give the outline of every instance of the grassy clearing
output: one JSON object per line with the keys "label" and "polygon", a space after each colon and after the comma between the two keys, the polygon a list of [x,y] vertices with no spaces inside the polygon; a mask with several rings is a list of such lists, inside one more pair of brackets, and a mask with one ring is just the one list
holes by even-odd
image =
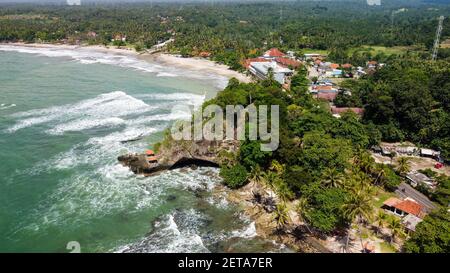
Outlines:
{"label": "grassy clearing", "polygon": [[381,208],[383,204],[387,199],[391,197],[395,197],[396,196],[395,193],[388,192],[380,190],[376,196],[376,197],[374,200],[374,201],[373,205],[378,208]]}
{"label": "grassy clearing", "polygon": [[317,53],[323,55],[327,55],[330,53],[326,50],[321,50],[306,48],[307,49],[302,49],[302,52],[305,54]]}
{"label": "grassy clearing", "polygon": [[375,46],[363,45],[363,46],[350,49],[349,53],[352,54],[356,51],[367,51],[371,52],[372,55],[376,55],[380,53],[382,53],[388,55],[397,55],[402,54],[409,50],[418,50],[418,48],[413,46],[397,46],[393,47]]}
{"label": "grassy clearing", "polygon": [[381,242],[379,243],[380,247],[380,251],[383,253],[393,253],[397,252],[395,248],[393,246],[386,242]]}

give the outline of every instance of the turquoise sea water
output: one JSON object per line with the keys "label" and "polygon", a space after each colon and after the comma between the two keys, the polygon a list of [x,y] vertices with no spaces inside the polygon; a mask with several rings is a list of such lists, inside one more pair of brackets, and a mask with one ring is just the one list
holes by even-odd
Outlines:
{"label": "turquoise sea water", "polygon": [[[162,138],[162,131],[174,120],[187,117],[187,113],[169,111],[173,106],[181,104],[200,105],[207,94],[214,94],[227,80],[207,74],[197,73],[146,63],[131,56],[114,55],[82,49],[73,50],[52,48],[38,49],[0,45],[0,252],[70,252],[65,247],[70,240],[80,242],[82,252],[128,251],[133,252],[212,252],[235,251],[281,251],[282,247],[258,238],[255,233],[254,226],[235,206],[228,204],[223,196],[212,195],[212,191],[219,181],[217,170],[206,168],[168,172],[156,177],[145,178],[135,175],[117,163],[117,156],[130,152],[141,152]],[[121,141],[142,137],[139,141],[125,143]]]}

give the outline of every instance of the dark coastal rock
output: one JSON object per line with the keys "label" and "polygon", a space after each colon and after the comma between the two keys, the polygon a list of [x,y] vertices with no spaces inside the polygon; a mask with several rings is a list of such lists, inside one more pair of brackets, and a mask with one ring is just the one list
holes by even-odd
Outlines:
{"label": "dark coastal rock", "polygon": [[171,167],[168,165],[156,163],[149,163],[145,154],[129,154],[127,155],[123,155],[118,157],[118,161],[122,163],[122,165],[127,166],[136,174],[150,175],[155,173],[169,169]]}
{"label": "dark coastal rock", "polygon": [[219,167],[219,164],[213,161],[203,159],[199,158],[191,158],[183,157],[173,164],[155,163],[149,163],[145,154],[129,154],[127,155],[123,155],[118,157],[118,161],[122,163],[124,166],[128,166],[135,174],[142,174],[147,176],[166,170],[170,170],[187,167],[195,171],[199,166],[207,167]]}
{"label": "dark coastal rock", "polygon": [[160,147],[157,154],[158,163],[148,163],[148,157],[144,154],[131,154],[119,156],[118,159],[124,166],[128,166],[135,174],[142,174],[146,176],[155,174],[165,170],[170,170],[182,168],[189,168],[193,170],[197,169],[199,167],[219,167],[220,161],[218,155],[221,152],[235,153],[239,146],[239,141],[209,141],[205,140],[199,141],[176,141],[172,139],[168,139]]}

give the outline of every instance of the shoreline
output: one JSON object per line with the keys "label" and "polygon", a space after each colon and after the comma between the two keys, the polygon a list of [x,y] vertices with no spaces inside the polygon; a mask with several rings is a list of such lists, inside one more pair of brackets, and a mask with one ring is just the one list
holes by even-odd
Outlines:
{"label": "shoreline", "polygon": [[103,53],[110,53],[120,55],[124,55],[133,56],[140,60],[153,64],[188,70],[190,72],[196,72],[216,75],[230,79],[234,77],[241,82],[248,83],[253,81],[250,77],[242,73],[232,70],[227,65],[219,64],[211,60],[195,57],[183,58],[185,57],[178,57],[172,54],[157,52],[158,53],[138,52],[133,49],[126,47],[117,48],[113,46],[95,45],[72,45],[62,44],[40,43],[28,43],[16,42],[14,43],[0,43],[0,45],[18,46],[23,47],[48,49],[55,48],[71,50],[82,49],[92,50]]}

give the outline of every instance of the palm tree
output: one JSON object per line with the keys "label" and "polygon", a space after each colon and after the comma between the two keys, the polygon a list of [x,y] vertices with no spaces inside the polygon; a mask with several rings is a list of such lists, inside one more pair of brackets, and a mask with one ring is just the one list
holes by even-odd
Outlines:
{"label": "palm tree", "polygon": [[409,160],[409,158],[405,157],[400,157],[397,161],[397,171],[402,175],[404,175],[409,172],[411,168]]}
{"label": "palm tree", "polygon": [[278,231],[284,230],[289,221],[289,217],[288,210],[285,203],[283,202],[278,204],[277,203],[276,210],[273,212],[275,213],[274,220],[276,221],[277,229]]}
{"label": "palm tree", "polygon": [[394,216],[389,219],[388,226],[391,231],[391,234],[390,243],[394,242],[396,238],[400,236],[404,236],[405,234],[403,227],[399,218],[398,218]]}
{"label": "palm tree", "polygon": [[278,176],[275,172],[269,171],[268,172],[264,172],[262,175],[263,180],[270,188],[274,188],[274,186],[275,182],[278,177]]}
{"label": "palm tree", "polygon": [[364,150],[359,150],[354,158],[354,164],[361,170],[367,174],[370,174],[373,170],[375,161],[374,160],[369,153],[368,153]]}
{"label": "palm tree", "polygon": [[376,185],[383,185],[385,183],[386,173],[385,168],[384,170],[383,166],[377,166],[374,171],[376,175],[376,177],[373,183]]}
{"label": "palm tree", "polygon": [[284,165],[280,163],[276,160],[272,160],[271,165],[269,169],[275,172],[279,175],[282,175],[284,173],[285,167]]}
{"label": "palm tree", "polygon": [[344,180],[344,176],[334,168],[327,168],[323,173],[322,178],[325,185],[325,186],[330,187],[334,187],[339,188],[343,186]]}
{"label": "palm tree", "polygon": [[276,177],[274,181],[274,188],[277,194],[281,200],[285,202],[294,198],[294,194],[289,187],[286,182],[281,179],[280,177]]}
{"label": "palm tree", "polygon": [[381,210],[379,210],[377,216],[376,216],[377,234],[378,235],[381,230],[385,225],[387,220],[389,219],[387,214],[385,213]]}
{"label": "palm tree", "polygon": [[[361,246],[363,247],[361,235],[360,223],[364,220],[368,220],[371,218],[371,214],[373,210],[372,202],[370,195],[366,191],[360,190],[355,191],[357,192],[352,193],[343,206],[343,214],[346,219],[350,222],[350,224],[355,222],[358,226],[358,230],[360,235]],[[350,233],[350,229],[347,235],[347,239],[345,249],[348,250],[348,245]]]}
{"label": "palm tree", "polygon": [[296,211],[298,215],[300,221],[302,221],[305,225],[309,232],[310,233],[312,233],[307,222],[306,216],[308,212],[310,207],[308,199],[304,197],[302,197],[298,199],[298,202],[296,206]]}
{"label": "palm tree", "polygon": [[259,165],[257,165],[251,167],[251,171],[249,175],[249,180],[257,184],[258,185],[263,185],[263,176],[264,174]]}

